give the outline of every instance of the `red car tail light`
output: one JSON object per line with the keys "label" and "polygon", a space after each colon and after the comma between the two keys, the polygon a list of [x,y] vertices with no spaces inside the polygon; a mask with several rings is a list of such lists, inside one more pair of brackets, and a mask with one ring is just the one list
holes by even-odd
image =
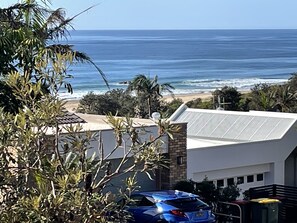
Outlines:
{"label": "red car tail light", "polygon": [[170,213],[176,216],[182,217],[186,217],[185,213],[183,211],[177,210],[171,210]]}

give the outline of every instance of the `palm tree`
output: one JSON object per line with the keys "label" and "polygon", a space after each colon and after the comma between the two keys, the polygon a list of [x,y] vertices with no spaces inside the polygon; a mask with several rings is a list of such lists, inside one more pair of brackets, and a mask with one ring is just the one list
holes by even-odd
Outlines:
{"label": "palm tree", "polygon": [[[71,23],[79,14],[70,18],[65,18],[65,11],[60,8],[53,10],[49,8],[49,1],[47,0],[41,1],[45,4],[43,5],[38,4],[36,0],[23,0],[23,2],[18,4],[13,5],[7,8],[0,9],[0,66],[1,64],[0,76],[6,75],[9,71],[21,69],[26,70],[33,78],[38,79],[39,70],[36,70],[36,60],[41,58],[46,60],[51,59],[56,59],[57,54],[71,54],[75,62],[84,62],[91,63],[98,71],[107,85],[107,81],[105,75],[99,67],[84,53],[74,50],[72,45],[64,44],[59,44],[59,40],[69,37],[69,29],[72,28]],[[90,9],[86,9],[83,12]]]}
{"label": "palm tree", "polygon": [[[67,68],[74,63],[91,63],[97,70],[107,86],[108,84],[105,75],[99,67],[84,53],[74,50],[72,45],[64,44],[60,44],[58,40],[65,39],[70,35],[68,30],[72,28],[71,23],[79,14],[70,18],[65,18],[65,11],[61,8],[53,10],[49,7],[50,0],[42,0],[40,4],[35,0],[23,0],[22,2],[6,8],[0,8],[0,76],[6,76],[13,71],[21,71],[29,75],[32,82],[42,80],[44,92],[49,92],[49,87],[53,82],[49,74],[48,65],[55,61],[59,61],[59,56],[65,56],[67,65]],[[61,70],[61,81],[60,86],[65,86],[70,93],[72,93],[72,86],[66,80],[72,76],[68,74],[68,69]],[[8,89],[5,85],[5,81],[0,83],[0,96],[1,94],[1,89]],[[7,100],[0,99],[0,104],[5,104]],[[22,106],[22,104],[15,104],[17,108]],[[38,66],[41,62],[44,66]],[[15,101],[13,98],[7,101]],[[12,106],[9,103],[8,107]]]}
{"label": "palm tree", "polygon": [[292,105],[296,102],[297,98],[297,94],[296,92],[292,92],[291,87],[285,84],[277,87],[275,94],[276,104],[276,106],[280,107],[281,112],[291,112]]}
{"label": "palm tree", "polygon": [[263,111],[276,111],[275,86],[267,84],[256,84],[251,90],[250,96],[250,100],[251,100],[249,104],[250,109],[258,110]]}
{"label": "palm tree", "polygon": [[157,75],[152,79],[142,74],[138,74],[129,84],[127,90],[131,92],[134,91],[139,101],[139,106],[143,100],[145,100],[147,104],[149,118],[151,116],[152,110],[152,105],[154,100],[157,101],[162,97],[162,92],[167,91],[173,94],[172,90],[175,88],[170,84],[168,83],[159,84],[158,81],[158,77]]}
{"label": "palm tree", "polygon": [[260,91],[259,94],[258,102],[258,106],[259,110],[270,111],[275,111],[276,106],[275,97],[275,91],[269,92]]}

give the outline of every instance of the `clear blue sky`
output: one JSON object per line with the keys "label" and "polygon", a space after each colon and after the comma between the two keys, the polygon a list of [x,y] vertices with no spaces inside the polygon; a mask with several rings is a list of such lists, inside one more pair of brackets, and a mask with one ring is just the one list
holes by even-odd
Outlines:
{"label": "clear blue sky", "polygon": [[[52,0],[53,6],[65,8],[68,16],[72,16],[93,5],[99,4],[94,8],[80,16],[74,22],[75,29],[239,29],[284,28],[282,29],[290,28],[297,29],[297,18],[296,14],[297,6],[297,0]],[[17,0],[0,0],[0,8],[19,1]]]}

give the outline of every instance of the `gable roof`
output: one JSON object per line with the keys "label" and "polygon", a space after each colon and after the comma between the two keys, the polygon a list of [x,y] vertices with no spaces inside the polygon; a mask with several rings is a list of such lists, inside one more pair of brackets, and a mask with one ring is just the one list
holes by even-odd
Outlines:
{"label": "gable roof", "polygon": [[211,139],[223,141],[244,142],[248,142],[270,140],[283,138],[283,136],[297,120],[297,114],[270,112],[253,111],[247,112],[241,112],[218,110],[196,109],[191,109],[184,104],[171,116],[170,120],[176,122],[187,122],[188,124],[187,133],[188,137]]}

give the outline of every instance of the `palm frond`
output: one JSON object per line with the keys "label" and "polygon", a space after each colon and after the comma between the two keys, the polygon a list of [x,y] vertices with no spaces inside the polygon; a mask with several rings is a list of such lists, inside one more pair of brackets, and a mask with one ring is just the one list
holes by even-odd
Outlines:
{"label": "palm frond", "polygon": [[[0,45],[2,54],[0,56],[4,58],[0,65],[6,67],[2,69],[1,75],[9,67],[24,68],[28,69],[33,78],[34,72],[38,73],[38,70],[35,70],[35,64],[37,59],[41,57],[56,58],[58,54],[71,54],[76,62],[91,64],[98,71],[106,85],[109,88],[106,76],[102,70],[84,53],[74,50],[71,45],[56,44],[48,45],[50,43],[61,38],[67,38],[70,34],[68,30],[69,28],[73,28],[71,24],[72,20],[78,16],[94,7],[94,5],[84,10],[78,14],[70,18],[65,18],[66,13],[64,9],[60,8],[53,10],[49,9],[50,0],[41,0],[42,5],[38,4],[38,0],[33,0],[29,1],[23,1],[24,3],[15,4],[6,8],[0,8]],[[6,52],[10,52],[8,56],[5,56]],[[40,55],[44,52],[44,55]]]}
{"label": "palm frond", "polygon": [[52,56],[58,53],[62,54],[71,53],[76,61],[82,63],[88,63],[94,66],[101,76],[103,80],[109,89],[109,85],[106,76],[102,70],[93,62],[89,56],[84,53],[79,51],[75,51],[72,47],[73,47],[72,45],[64,44],[54,44],[46,47],[48,53],[53,55],[49,55]]}
{"label": "palm frond", "polygon": [[65,18],[65,11],[62,9],[60,8],[52,12],[45,22],[44,24],[44,28],[46,28],[48,38],[52,39],[56,39],[69,36],[69,34],[68,27],[73,28],[71,24],[71,23],[74,18],[75,17],[69,18]]}

